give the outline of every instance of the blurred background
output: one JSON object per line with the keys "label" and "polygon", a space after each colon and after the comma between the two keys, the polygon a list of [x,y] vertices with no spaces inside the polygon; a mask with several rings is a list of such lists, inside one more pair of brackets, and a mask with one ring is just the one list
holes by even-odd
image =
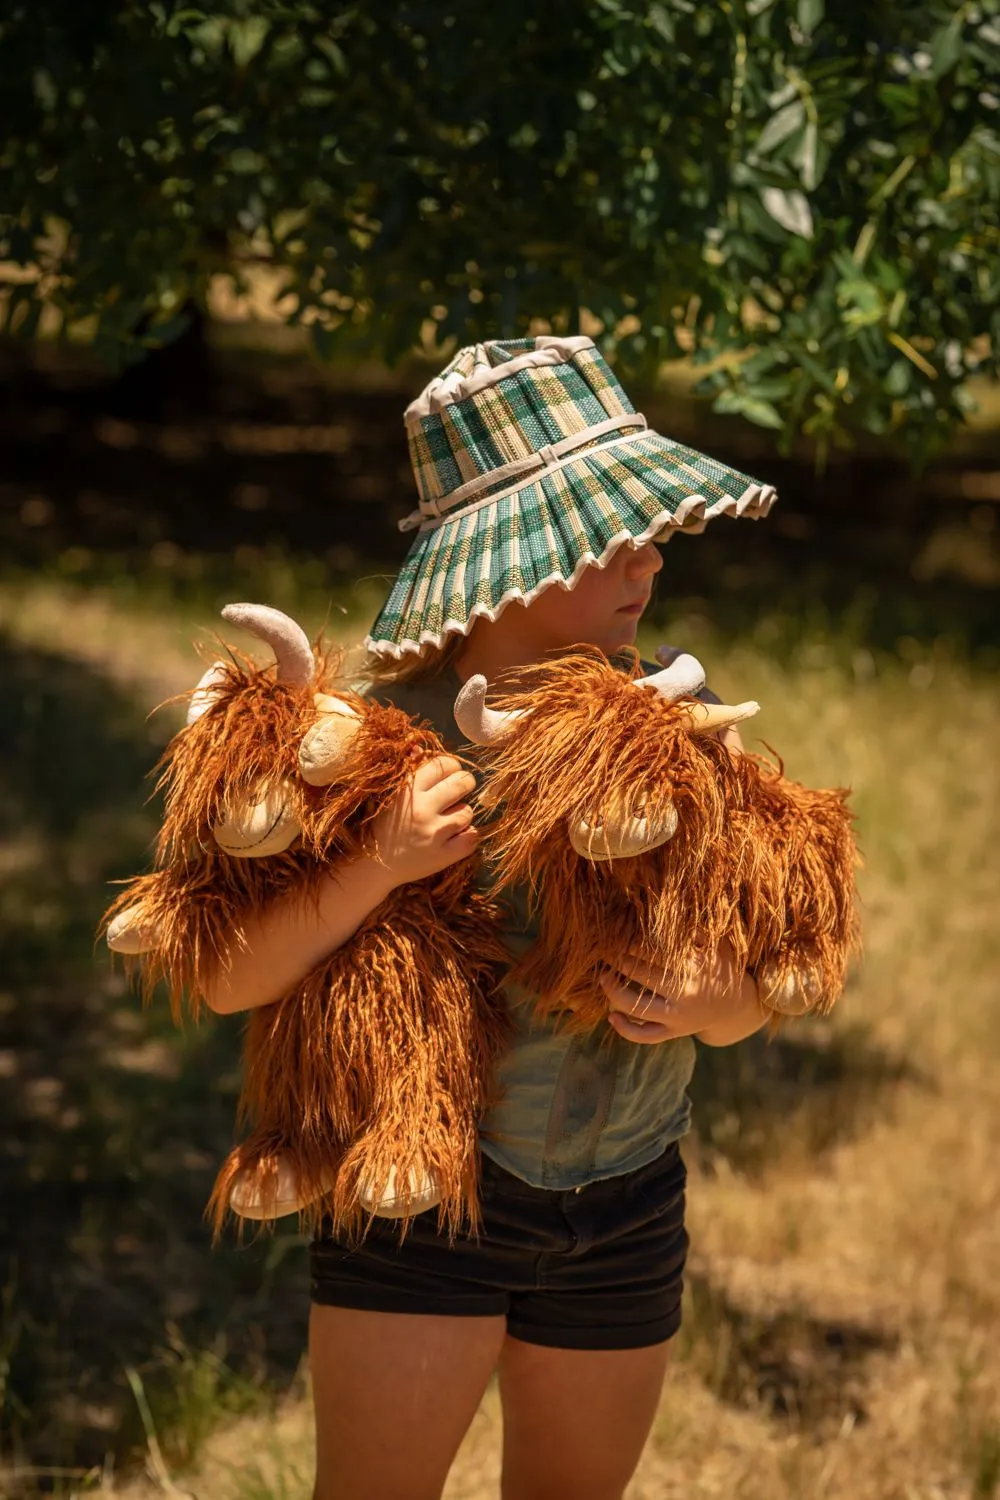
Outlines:
{"label": "blurred background", "polygon": [[[296,1500],[311,1493],[304,1245],[290,1222],[256,1241],[212,1249],[201,1211],[234,1129],[240,1018],[174,1031],[162,1002],[144,1011],[93,936],[115,882],[146,866],[159,815],[149,776],[226,601],[257,599],[356,645],[407,547],[395,524],[414,504],[401,410],[458,344],[486,336],[583,329],[602,342],[650,424],[778,487],[779,503],[766,523],[716,521],[703,536],[671,541],[641,645],[668,640],[698,653],[717,692],[760,700],[759,735],[802,781],[854,788],[866,950],[833,1017],[699,1056],[689,1162],[692,1259],[678,1359],[631,1496],[984,1500],[1000,1492],[1000,1244],[998,686],[1000,667],[1000,389],[996,382],[995,11],[927,5],[899,17],[827,18],[822,4],[626,7],[601,0],[524,24],[522,13],[469,24],[459,53],[446,18],[389,5],[378,32],[339,8],[251,7],[125,9],[101,31],[48,3],[7,30],[0,413],[0,1495],[173,1492]],[[489,1393],[449,1480],[448,1500],[496,1495],[500,1414]],[[358,95],[369,41],[390,71]],[[531,90],[554,46],[562,61],[543,98]],[[439,73],[431,96],[414,59],[431,51]],[[308,156],[319,141],[329,191],[320,194]],[[285,81],[290,33],[309,56]],[[493,94],[471,66],[486,48]],[[143,69],[172,88],[148,99]]]}

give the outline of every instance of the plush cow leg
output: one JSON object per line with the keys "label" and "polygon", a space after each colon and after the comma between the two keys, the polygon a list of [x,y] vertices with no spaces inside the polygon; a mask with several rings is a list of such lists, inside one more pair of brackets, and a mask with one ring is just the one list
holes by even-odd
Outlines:
{"label": "plush cow leg", "polygon": [[453,1118],[421,1118],[416,1109],[411,1115],[415,1128],[402,1140],[398,1124],[380,1120],[357,1141],[344,1160],[337,1197],[346,1207],[345,1229],[352,1233],[356,1213],[405,1221],[432,1208],[438,1208],[440,1224],[452,1231],[478,1223],[479,1154],[475,1120],[471,1116],[460,1122]]}

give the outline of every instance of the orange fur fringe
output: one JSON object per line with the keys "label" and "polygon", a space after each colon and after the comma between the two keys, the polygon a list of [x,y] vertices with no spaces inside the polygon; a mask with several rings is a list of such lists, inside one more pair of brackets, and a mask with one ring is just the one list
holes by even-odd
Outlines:
{"label": "orange fur fringe", "polygon": [[[595,981],[600,970],[630,949],[658,965],[665,993],[680,987],[690,967],[728,938],[740,966],[756,972],[766,964],[770,994],[780,982],[813,970],[817,985],[813,1010],[829,1011],[842,989],[848,958],[857,940],[854,873],[857,861],[845,791],[812,791],[791,781],[759,756],[731,754],[714,736],[690,733],[681,707],[635,686],[601,656],[576,653],[547,668],[540,686],[536,667],[518,692],[518,673],[507,678],[515,689],[496,706],[525,713],[510,732],[484,753],[488,770],[479,803],[491,816],[482,851],[491,864],[495,887],[524,882],[539,918],[540,938],[511,975],[539,996],[540,1011],[562,1013],[569,1030],[587,1031],[606,1021],[607,1000]],[[666,844],[635,857],[594,864],[573,852],[568,835],[570,819],[615,820],[642,811],[655,822],[670,802],[678,813],[677,832]]]}
{"label": "orange fur fringe", "polygon": [[452,1234],[477,1220],[478,1174],[477,1122],[490,1101],[490,1079],[509,1030],[494,979],[504,953],[491,938],[493,913],[483,897],[474,893],[468,868],[456,874],[397,890],[373,913],[348,945],[332,954],[294,993],[276,1005],[252,1012],[247,1025],[241,1118],[252,1126],[248,1138],[232,1153],[216,1183],[209,1209],[217,1229],[223,1224],[235,1175],[249,1168],[266,1203],[275,1154],[294,1142],[294,1165],[300,1183],[314,1200],[303,1216],[313,1228],[326,1216],[342,1232],[354,1236],[365,1228],[357,1194],[363,1183],[378,1197],[384,1192],[392,1167],[404,1181],[409,1171],[431,1170],[442,1193],[438,1225]]}
{"label": "orange fur fringe", "polygon": [[[278,1003],[251,1013],[246,1030],[239,1119],[250,1131],[220,1171],[208,1208],[217,1235],[227,1217],[229,1195],[237,1173],[246,1171],[265,1204],[275,1196],[278,1154],[285,1156],[310,1202],[301,1219],[355,1237],[366,1227],[357,1190],[382,1195],[392,1166],[403,1183],[409,1168],[433,1171],[442,1192],[438,1222],[451,1233],[478,1222],[478,1121],[492,1095],[495,1066],[509,1031],[497,980],[507,957],[497,931],[495,904],[475,889],[476,863],[467,861],[425,881],[396,889],[357,933]],[[276,899],[297,892],[307,901],[314,894],[333,860],[372,851],[371,820],[420,762],[444,749],[435,733],[398,710],[368,701],[336,684],[329,658],[318,655],[316,678],[305,688],[293,688],[243,658],[232,663],[210,708],[171,740],[159,767],[166,805],[155,870],[128,883],[104,917],[105,927],[117,913],[139,904],[142,920],[158,931],[157,948],[134,960],[146,996],[163,979],[177,1020],[186,1003],[197,1016],[207,985],[248,922]],[[287,852],[264,858],[232,858],[214,845],[211,829],[233,797],[284,780],[303,835]],[[334,691],[363,717],[341,780],[326,789],[308,786],[297,773],[297,746],[317,717],[312,693]]]}

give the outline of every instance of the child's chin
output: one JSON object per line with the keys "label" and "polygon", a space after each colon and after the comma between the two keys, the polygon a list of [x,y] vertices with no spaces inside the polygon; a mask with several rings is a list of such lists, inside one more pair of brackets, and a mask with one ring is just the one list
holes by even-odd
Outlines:
{"label": "child's chin", "polygon": [[609,632],[607,641],[604,646],[605,654],[610,654],[635,644],[640,619],[636,618],[621,623],[617,622],[614,630]]}

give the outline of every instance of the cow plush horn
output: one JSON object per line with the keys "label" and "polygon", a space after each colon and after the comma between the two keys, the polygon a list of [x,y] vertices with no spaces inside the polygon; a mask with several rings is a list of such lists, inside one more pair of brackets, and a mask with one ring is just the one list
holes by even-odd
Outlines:
{"label": "cow plush horn", "polygon": [[218,696],[218,691],[226,675],[225,665],[220,661],[216,661],[203,673],[191,695],[185,721],[189,727],[210,708]]}
{"label": "cow plush horn", "polygon": [[693,697],[705,687],[706,675],[701,663],[692,655],[685,653],[674,653],[667,648],[662,648],[657,653],[657,660],[671,658],[661,671],[635,680],[635,686],[647,689],[652,689],[667,701],[672,702],[682,697]]}
{"label": "cow plush horn", "polygon": [[[259,786],[234,799],[212,830],[216,845],[234,858],[260,858],[283,852],[298,838],[301,830],[292,808],[291,786],[282,782],[276,785]],[[313,677],[315,666],[312,648],[304,632],[291,618],[271,607],[249,603],[234,603],[223,608],[222,617],[228,622],[249,631],[271,647],[275,655],[276,681],[294,687],[304,687]],[[206,692],[211,693],[211,684],[206,684]]]}
{"label": "cow plush horn", "polygon": [[484,745],[494,743],[510,730],[523,715],[515,710],[502,713],[488,708],[485,702],[488,686],[486,677],[478,674],[468,678],[457,696],[454,707],[454,717],[460,731],[472,743]]}
{"label": "cow plush horn", "polygon": [[[660,647],[656,653],[657,660],[664,665],[664,670],[636,680],[636,686],[651,687],[667,701],[673,702],[682,697],[694,698],[704,689],[706,680],[704,670],[696,658],[668,647]],[[690,732],[698,734],[717,732],[750,718],[759,711],[759,703],[749,700],[737,705],[695,702],[683,705]]]}
{"label": "cow plush horn", "polygon": [[313,676],[315,665],[312,647],[303,630],[288,616],[270,606],[247,603],[233,603],[222,608],[222,617],[230,623],[247,630],[272,647],[275,655],[277,671],[277,680],[292,686],[305,686]]}

